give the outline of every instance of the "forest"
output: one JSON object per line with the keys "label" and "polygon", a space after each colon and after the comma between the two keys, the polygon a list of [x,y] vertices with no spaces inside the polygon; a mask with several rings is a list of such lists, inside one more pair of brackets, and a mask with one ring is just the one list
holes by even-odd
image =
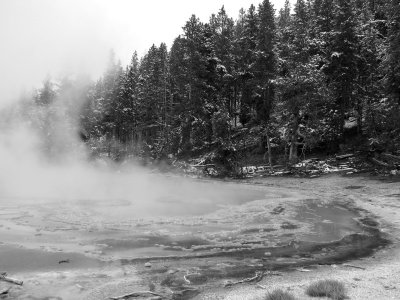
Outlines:
{"label": "forest", "polygon": [[56,154],[68,149],[65,139],[62,150],[53,139],[60,139],[53,121],[62,120],[63,128],[78,133],[93,157],[106,156],[118,161],[134,157],[138,158],[159,160],[171,158],[188,159],[208,154],[211,162],[219,161],[228,164],[247,156],[258,157],[267,164],[280,162],[295,163],[308,153],[336,154],[351,149],[397,153],[400,143],[400,2],[395,0],[298,0],[292,4],[287,0],[283,8],[276,12],[270,1],[265,0],[257,6],[241,9],[237,18],[229,17],[223,7],[204,24],[193,14],[168,50],[167,44],[153,45],[142,58],[134,51],[130,64],[124,67],[111,52],[107,69],[97,81],[79,77],[56,80],[49,78],[34,93],[22,96],[19,105],[12,109],[45,137],[42,147],[49,153]]}

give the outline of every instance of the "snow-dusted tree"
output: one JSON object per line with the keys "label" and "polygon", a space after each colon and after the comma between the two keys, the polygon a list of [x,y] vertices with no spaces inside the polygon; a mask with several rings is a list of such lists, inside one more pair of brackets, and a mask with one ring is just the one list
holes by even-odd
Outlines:
{"label": "snow-dusted tree", "polygon": [[356,34],[356,25],[354,13],[352,5],[348,0],[336,0],[333,14],[334,27],[331,36],[331,41],[329,46],[329,51],[330,57],[327,57],[327,63],[324,69],[329,78],[331,88],[335,95],[335,108],[334,127],[339,138],[343,138],[344,128],[347,113],[354,105],[354,95],[356,88],[356,82],[359,72],[357,67],[358,43],[358,38]]}
{"label": "snow-dusted tree", "polygon": [[256,52],[256,58],[254,70],[256,82],[256,92],[257,94],[255,98],[256,106],[256,111],[257,121],[263,124],[268,124],[275,95],[274,84],[274,80],[276,76],[276,65],[277,65],[275,49],[276,41],[276,37],[275,16],[273,6],[269,0],[265,0],[259,5],[258,12],[258,30]]}

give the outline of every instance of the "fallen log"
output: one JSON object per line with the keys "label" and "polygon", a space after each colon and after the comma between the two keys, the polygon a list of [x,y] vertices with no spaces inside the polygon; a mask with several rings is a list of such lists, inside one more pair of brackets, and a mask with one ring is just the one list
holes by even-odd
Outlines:
{"label": "fallen log", "polygon": [[366,268],[362,267],[349,264],[345,263],[344,265],[343,263],[343,266],[351,268],[359,269],[364,270],[366,270]]}
{"label": "fallen log", "polygon": [[136,297],[157,296],[162,298],[163,296],[160,294],[150,291],[141,291],[137,292],[134,292],[127,294],[115,297],[110,297],[110,299],[115,300],[119,300],[128,299],[134,297]]}
{"label": "fallen log", "polygon": [[295,268],[294,270],[301,272],[311,272],[311,270],[303,268]]}
{"label": "fallen log", "polygon": [[336,160],[341,160],[346,159],[352,157],[354,157],[354,154],[344,154],[346,155],[342,155],[336,156]]}
{"label": "fallen log", "polygon": [[214,167],[215,169],[215,164],[198,164],[194,165],[190,165],[191,167],[198,168],[203,168]]}
{"label": "fallen log", "polygon": [[255,285],[260,288],[266,290],[264,289],[268,289],[269,288],[265,286],[260,284]]}
{"label": "fallen log", "polygon": [[385,167],[390,167],[389,164],[386,163],[379,160],[375,158],[371,158],[372,162],[380,166]]}
{"label": "fallen log", "polygon": [[273,165],[272,167],[273,169],[282,168],[285,166],[283,165]]}
{"label": "fallen log", "polygon": [[393,155],[388,153],[382,153],[381,156],[382,156],[386,159],[398,162],[400,163],[400,157],[398,156]]}
{"label": "fallen log", "polygon": [[4,281],[18,285],[23,285],[23,281],[8,277],[7,276],[6,274],[0,274],[0,280]]}
{"label": "fallen log", "polygon": [[259,282],[263,278],[264,274],[263,272],[256,272],[254,277],[246,278],[242,280],[234,282],[227,282],[224,286],[224,287],[228,287],[239,284],[243,283],[254,282],[254,281]]}
{"label": "fallen log", "polygon": [[267,271],[265,272],[256,272],[255,276],[238,281],[234,282],[228,282],[223,286],[226,287],[230,287],[234,285],[245,283],[254,282],[260,282],[263,278],[263,277],[268,275],[271,276],[282,276],[282,273],[278,272]]}

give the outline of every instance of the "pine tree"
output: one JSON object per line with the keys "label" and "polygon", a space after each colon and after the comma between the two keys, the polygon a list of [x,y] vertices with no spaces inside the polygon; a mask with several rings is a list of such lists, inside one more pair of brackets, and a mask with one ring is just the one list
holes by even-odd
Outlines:
{"label": "pine tree", "polygon": [[355,108],[357,112],[357,122],[360,133],[364,130],[371,136],[377,136],[377,116],[379,103],[383,96],[381,82],[380,78],[382,77],[380,65],[380,49],[381,40],[379,30],[379,23],[375,22],[374,12],[371,10],[372,6],[368,3],[364,2],[358,10],[357,25],[357,34],[360,40],[359,45],[357,64],[358,72]]}
{"label": "pine tree", "polygon": [[[65,79],[59,85],[48,79],[32,100],[33,112],[29,117],[46,135],[48,149],[52,148],[51,118],[69,119],[77,108],[72,100],[86,94],[80,117],[86,141],[92,148],[115,158],[124,151],[142,156],[163,157],[168,153],[189,154],[193,151],[206,151],[213,147],[223,153],[229,149],[238,126],[249,128],[257,126],[257,131],[281,141],[280,146],[290,147],[290,161],[295,162],[298,158],[299,150],[314,143],[343,141],[347,132],[345,126],[350,118],[357,119],[358,133],[370,138],[389,141],[397,139],[400,128],[400,3],[394,0],[293,0],[293,14],[288,0],[276,17],[271,1],[264,0],[257,8],[252,4],[247,11],[242,9],[236,22],[227,15],[224,6],[204,24],[194,14],[185,24],[182,35],[175,39],[170,52],[164,43],[159,46],[153,45],[141,59],[134,52],[130,64],[124,69],[111,52],[108,66],[103,75],[96,83],[89,84]],[[59,98],[66,99],[66,107],[60,108]]]}
{"label": "pine tree", "polygon": [[387,89],[390,96],[400,105],[400,5],[399,1],[395,0],[391,0],[388,4],[388,14],[389,18],[388,22],[389,24],[388,43],[386,63],[387,79]]}
{"label": "pine tree", "polygon": [[231,118],[233,118],[236,111],[237,97],[236,75],[234,71],[235,67],[234,54],[233,56],[234,38],[234,20],[228,16],[223,6],[217,15],[212,15],[210,22],[210,28],[212,32],[212,49],[215,54],[215,57],[218,61],[218,65],[216,66],[218,74],[216,85],[218,92],[218,110],[228,110]]}
{"label": "pine tree", "polygon": [[327,57],[328,62],[325,70],[331,82],[331,86],[336,98],[335,103],[336,113],[334,119],[334,126],[339,137],[343,139],[344,127],[347,113],[354,105],[354,94],[356,87],[356,80],[358,75],[357,62],[358,41],[355,30],[355,21],[353,9],[350,2],[346,0],[336,0],[334,12],[334,29],[329,49],[330,57]]}
{"label": "pine tree", "polygon": [[268,124],[275,95],[273,82],[276,76],[276,56],[275,52],[276,32],[274,10],[272,5],[269,0],[264,0],[260,5],[258,9],[258,26],[257,47],[256,45],[257,54],[256,58],[255,75],[257,86],[256,91],[257,95],[255,99],[256,103],[257,121],[263,124]]}
{"label": "pine tree", "polygon": [[283,8],[280,9],[279,13],[278,22],[278,26],[280,29],[285,28],[288,26],[289,26],[291,18],[291,12],[290,1],[288,0],[286,0]]}
{"label": "pine tree", "polygon": [[284,76],[288,74],[290,68],[289,64],[290,62],[288,59],[292,52],[292,44],[291,42],[293,38],[292,23],[292,18],[291,14],[290,1],[286,0],[284,8],[281,9],[278,20],[277,36],[278,40],[277,48],[278,60],[278,72],[280,76]]}
{"label": "pine tree", "polygon": [[255,6],[251,5],[243,19],[243,34],[237,44],[241,54],[238,60],[239,62],[239,75],[241,87],[240,104],[240,110],[239,119],[242,124],[245,125],[250,121],[255,119],[256,113],[254,97],[254,92],[256,85],[255,75],[256,67],[256,58],[257,50],[256,52],[258,33],[258,18]]}
{"label": "pine tree", "polygon": [[207,24],[201,23],[197,17],[193,15],[184,27],[184,36],[176,39],[171,51],[171,74],[173,103],[179,102],[180,111],[179,113],[180,147],[183,152],[190,150],[194,147],[201,147],[212,140],[212,130],[211,119],[214,112],[218,110],[218,102],[217,83],[220,76],[217,71],[218,59],[216,59],[212,41],[213,33],[211,27]]}
{"label": "pine tree", "polygon": [[138,122],[140,115],[138,99],[139,68],[139,62],[137,52],[135,51],[132,57],[130,64],[125,72],[124,91],[123,100],[124,98],[124,108],[126,127],[128,138],[131,143],[131,146],[135,146],[138,139],[137,132]]}
{"label": "pine tree", "polygon": [[280,66],[278,82],[278,91],[279,99],[277,105],[278,120],[280,120],[279,125],[285,129],[285,139],[289,145],[289,161],[292,163],[297,162],[299,145],[303,150],[312,142],[313,134],[321,124],[318,121],[323,118],[319,111],[323,111],[324,99],[329,98],[325,88],[324,75],[318,67],[318,55],[312,56],[311,45],[311,33],[310,12],[307,8],[306,4],[303,0],[299,0],[295,3],[294,14],[290,19],[290,24],[283,23],[284,27],[279,29],[280,36],[282,37],[278,45],[279,53]]}
{"label": "pine tree", "polygon": [[333,29],[334,25],[333,17],[334,9],[334,3],[336,3],[332,0],[314,0],[314,5],[313,3],[312,8],[314,16],[314,20],[315,24],[314,27],[317,31],[319,33],[323,36],[328,33]]}
{"label": "pine tree", "polygon": [[48,105],[53,104],[55,100],[57,95],[54,84],[50,78],[47,78],[43,83],[43,88],[39,89],[35,99],[36,104],[41,105]]}

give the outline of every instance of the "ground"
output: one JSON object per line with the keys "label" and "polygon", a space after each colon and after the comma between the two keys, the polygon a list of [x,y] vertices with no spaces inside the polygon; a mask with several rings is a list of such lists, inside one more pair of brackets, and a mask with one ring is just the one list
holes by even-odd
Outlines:
{"label": "ground", "polygon": [[[1,254],[0,271],[25,282],[20,288],[0,281],[0,291],[10,286],[9,299],[104,299],[136,291],[151,290],[171,299],[260,299],[269,291],[279,288],[291,291],[298,299],[310,299],[303,293],[310,282],[320,279],[338,279],[346,285],[350,299],[400,299],[400,290],[397,285],[400,278],[399,228],[400,224],[400,182],[365,176],[349,177],[338,175],[329,175],[316,178],[294,178],[272,177],[224,182],[197,181],[172,178],[161,184],[162,189],[138,204],[130,198],[108,200],[90,199],[74,199],[67,202],[60,199],[38,199],[33,203],[24,199],[2,199],[0,218]],[[258,282],[233,284],[264,271],[270,271]]]}
{"label": "ground", "polygon": [[[294,178],[282,180],[280,178],[256,180],[252,183],[283,187],[288,189],[308,192],[325,197],[340,197],[349,199],[355,202],[357,206],[365,209],[373,213],[381,224],[382,230],[390,236],[392,244],[384,249],[376,252],[371,256],[365,258],[353,260],[348,263],[355,267],[340,265],[322,265],[307,272],[294,271],[285,273],[283,277],[266,277],[259,283],[264,289],[256,285],[242,285],[230,290],[217,291],[214,295],[210,294],[199,297],[196,299],[249,299],[254,300],[261,299],[267,292],[278,288],[289,291],[299,299],[313,299],[305,294],[306,287],[312,282],[322,279],[336,279],[342,281],[346,286],[350,299],[400,299],[400,289],[398,285],[400,278],[400,252],[399,248],[400,234],[400,183],[396,180],[392,181],[389,179],[382,181],[365,176],[353,177],[330,176],[309,180]],[[362,188],[359,189],[345,189],[350,186]],[[359,269],[354,267],[364,268]]]}

